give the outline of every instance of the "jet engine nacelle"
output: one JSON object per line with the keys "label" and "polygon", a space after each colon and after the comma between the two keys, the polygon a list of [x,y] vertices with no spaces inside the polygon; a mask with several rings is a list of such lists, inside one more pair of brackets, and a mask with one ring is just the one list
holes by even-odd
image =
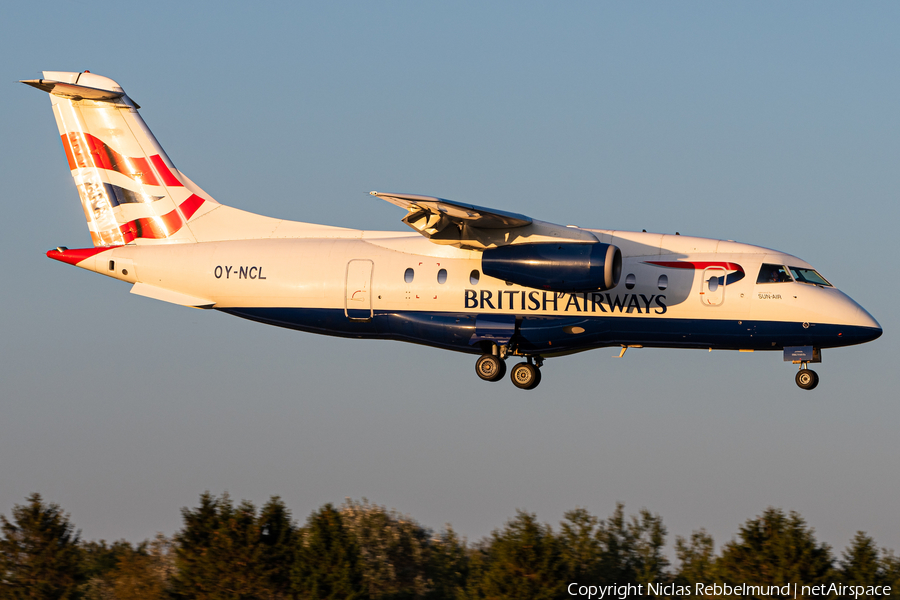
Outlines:
{"label": "jet engine nacelle", "polygon": [[487,249],[482,253],[482,270],[486,275],[524,286],[561,292],[606,290],[616,286],[621,275],[622,263],[621,251],[615,246],[598,242],[594,243],[541,243],[510,245]]}

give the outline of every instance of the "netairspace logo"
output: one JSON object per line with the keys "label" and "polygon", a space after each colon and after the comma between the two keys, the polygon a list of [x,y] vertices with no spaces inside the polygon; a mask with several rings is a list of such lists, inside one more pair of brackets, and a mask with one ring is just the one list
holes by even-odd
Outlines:
{"label": "netairspace logo", "polygon": [[866,586],[858,585],[850,586],[837,583],[813,585],[805,585],[794,583],[781,586],[740,584],[735,585],[714,583],[715,584],[697,583],[693,587],[673,584],[615,584],[602,586],[584,585],[577,583],[570,583],[567,589],[569,596],[600,600],[624,600],[633,596],[697,596],[701,597],[744,596],[758,597],[771,596],[792,598],[825,595],[851,597],[857,599],[863,596],[887,596],[891,594],[892,586]]}

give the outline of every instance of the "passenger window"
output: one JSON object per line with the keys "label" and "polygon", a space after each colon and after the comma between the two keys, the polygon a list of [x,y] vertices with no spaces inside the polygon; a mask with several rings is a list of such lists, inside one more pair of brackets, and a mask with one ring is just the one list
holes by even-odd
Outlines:
{"label": "passenger window", "polygon": [[667,275],[664,274],[659,276],[658,283],[658,288],[661,292],[662,291],[666,289],[668,285],[668,279]]}
{"label": "passenger window", "polygon": [[438,272],[437,276],[437,280],[439,284],[443,284],[446,282],[447,278],[447,273],[446,269],[440,269]]}
{"label": "passenger window", "polygon": [[830,283],[825,280],[816,270],[794,267],[789,267],[791,273],[796,281],[803,283],[832,287]]}
{"label": "passenger window", "polygon": [[404,281],[407,283],[412,283],[414,278],[414,270],[411,268],[407,268],[404,274]]}
{"label": "passenger window", "polygon": [[634,288],[636,283],[636,276],[633,274],[628,274],[626,277],[625,281],[625,285],[626,289],[630,289],[629,290]]}
{"label": "passenger window", "polygon": [[793,281],[786,268],[782,265],[768,264],[762,264],[757,281],[757,283],[773,283],[788,282]]}
{"label": "passenger window", "polygon": [[470,284],[473,285],[477,285],[480,279],[480,272],[477,270],[472,270],[470,274]]}

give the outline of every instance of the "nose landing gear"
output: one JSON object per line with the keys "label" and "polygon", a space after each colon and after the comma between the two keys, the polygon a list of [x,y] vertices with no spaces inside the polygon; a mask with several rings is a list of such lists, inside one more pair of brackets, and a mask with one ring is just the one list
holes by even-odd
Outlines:
{"label": "nose landing gear", "polygon": [[[822,353],[820,348],[812,346],[784,346],[784,361],[799,365],[799,371],[796,375],[795,380],[796,384],[802,389],[807,390],[812,390],[818,385],[819,379],[818,374],[808,368],[809,363],[822,363]],[[808,325],[804,323],[804,328]]]}
{"label": "nose landing gear", "polygon": [[819,384],[819,377],[816,372],[807,368],[807,363],[803,362],[800,369],[795,377],[795,381],[800,388],[806,390],[812,390]]}

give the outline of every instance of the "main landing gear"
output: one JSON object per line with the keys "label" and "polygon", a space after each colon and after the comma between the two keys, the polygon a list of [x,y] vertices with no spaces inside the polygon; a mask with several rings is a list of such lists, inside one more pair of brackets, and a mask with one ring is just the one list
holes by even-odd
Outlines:
{"label": "main landing gear", "polygon": [[819,384],[819,377],[816,372],[807,368],[807,363],[803,362],[795,378],[796,383],[801,389],[808,390],[814,389]]}
{"label": "main landing gear", "polygon": [[[517,363],[510,372],[511,379],[516,388],[530,390],[538,386],[541,381],[541,368],[543,361],[541,356],[526,356],[526,362]],[[495,354],[484,354],[476,362],[475,369],[477,374],[482,380],[494,382],[503,378],[507,371],[505,360],[507,353],[507,346],[500,346],[498,350],[495,346]]]}
{"label": "main landing gear", "polygon": [[532,359],[529,355],[528,362],[519,363],[512,368],[511,375],[511,379],[514,385],[519,388],[528,390],[533,389],[538,386],[541,380],[541,372],[538,366],[532,362]]}
{"label": "main landing gear", "polygon": [[494,355],[486,354],[480,357],[476,362],[475,370],[477,374],[482,380],[494,382],[503,378],[507,371],[505,361]]}

